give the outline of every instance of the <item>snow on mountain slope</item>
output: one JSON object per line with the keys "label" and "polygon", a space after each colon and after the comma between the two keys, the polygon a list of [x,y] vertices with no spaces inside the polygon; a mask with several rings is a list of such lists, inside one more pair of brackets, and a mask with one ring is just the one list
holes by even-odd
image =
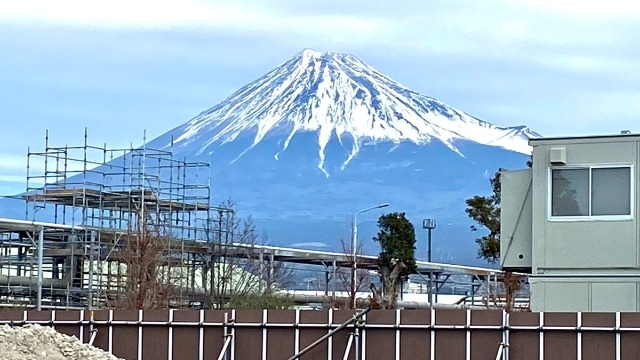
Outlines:
{"label": "snow on mountain slope", "polygon": [[230,142],[242,134],[253,134],[253,144],[248,150],[272,133],[283,136],[279,152],[272,155],[277,159],[281,152],[285,151],[294,135],[300,132],[317,132],[318,158],[318,167],[329,175],[324,167],[326,147],[333,135],[351,151],[342,165],[342,169],[356,156],[362,147],[368,143],[409,141],[419,145],[438,139],[452,150],[464,156],[456,146],[456,140],[467,140],[481,144],[490,145],[525,154],[530,154],[528,139],[539,135],[524,127],[499,127],[480,120],[435,99],[410,90],[351,55],[315,51],[305,49],[285,63],[253,82],[245,86],[217,105],[203,112],[185,124],[173,131],[175,146],[186,146],[192,144],[199,147],[198,154],[212,153],[212,145]]}

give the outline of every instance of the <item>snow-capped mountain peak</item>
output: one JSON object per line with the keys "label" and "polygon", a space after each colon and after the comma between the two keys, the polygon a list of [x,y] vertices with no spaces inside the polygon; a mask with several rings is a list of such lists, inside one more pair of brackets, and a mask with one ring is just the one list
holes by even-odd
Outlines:
{"label": "snow-capped mountain peak", "polygon": [[390,142],[400,143],[406,141],[422,145],[437,138],[452,150],[464,156],[456,146],[456,140],[466,140],[482,144],[500,147],[517,152],[529,154],[528,138],[539,136],[525,127],[499,127],[475,118],[435,99],[412,91],[351,55],[304,49],[294,57],[255,81],[241,88],[226,99],[175,130],[174,137],[176,146],[191,144],[200,145],[200,153],[213,151],[212,145],[230,142],[242,135],[250,134],[253,138],[252,145],[245,152],[261,142],[266,136],[282,136],[281,146],[278,152],[272,155],[276,158],[284,152],[295,135],[304,132],[314,132],[317,136],[318,166],[328,177],[328,173],[324,166],[326,145],[335,137],[341,142],[345,138],[351,149],[343,164],[342,169],[356,156],[362,147],[369,143]]}

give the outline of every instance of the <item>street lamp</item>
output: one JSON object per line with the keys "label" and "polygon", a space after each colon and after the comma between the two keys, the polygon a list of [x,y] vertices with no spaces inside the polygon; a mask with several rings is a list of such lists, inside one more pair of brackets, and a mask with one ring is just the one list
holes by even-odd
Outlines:
{"label": "street lamp", "polygon": [[431,234],[432,230],[436,228],[436,220],[434,219],[424,219],[423,222],[423,228],[428,230],[428,248],[427,253],[428,257],[427,261],[430,262],[432,261],[431,254],[432,243],[431,238]]}
{"label": "street lamp", "polygon": [[380,205],[375,206],[361,210],[354,214],[353,218],[352,227],[352,264],[351,292],[353,297],[352,302],[352,308],[355,309],[356,307],[356,282],[357,278],[356,273],[356,262],[357,234],[357,216],[362,213],[372,210],[380,208],[388,207],[389,206],[388,202]]}
{"label": "street lamp", "polygon": [[[431,237],[432,230],[436,228],[436,219],[423,219],[423,229],[428,229],[428,239],[427,260],[429,263],[433,260],[431,255],[432,251],[432,235]],[[428,300],[431,307],[433,306],[432,298],[433,280],[433,271],[429,271],[429,287]]]}

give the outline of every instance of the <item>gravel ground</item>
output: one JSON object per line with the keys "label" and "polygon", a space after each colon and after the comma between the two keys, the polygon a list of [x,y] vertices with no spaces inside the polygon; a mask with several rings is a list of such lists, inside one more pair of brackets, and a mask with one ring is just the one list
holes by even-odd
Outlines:
{"label": "gravel ground", "polygon": [[41,326],[37,324],[28,324],[28,325],[13,328],[8,325],[0,326],[0,359],[5,360],[60,360],[64,359],[91,360],[119,360],[118,358],[100,349],[80,342],[78,338],[59,333],[52,328],[47,326]]}

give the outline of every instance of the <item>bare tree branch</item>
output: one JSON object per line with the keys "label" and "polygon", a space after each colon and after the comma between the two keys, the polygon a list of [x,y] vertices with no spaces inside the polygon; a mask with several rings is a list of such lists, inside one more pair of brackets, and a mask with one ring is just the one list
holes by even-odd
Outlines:
{"label": "bare tree branch", "polygon": [[[356,263],[356,273],[355,292],[351,289],[352,275],[352,268],[339,267],[335,273],[338,281],[338,287],[343,291],[348,293],[348,303],[342,299],[333,299],[332,304],[335,308],[344,309],[351,309],[358,292],[368,291],[369,284],[371,283],[371,276],[368,270],[362,268],[361,264]],[[353,253],[351,248],[343,239],[341,242],[342,250],[350,264],[354,261]],[[363,243],[359,242],[356,248],[356,259],[363,254]]]}

